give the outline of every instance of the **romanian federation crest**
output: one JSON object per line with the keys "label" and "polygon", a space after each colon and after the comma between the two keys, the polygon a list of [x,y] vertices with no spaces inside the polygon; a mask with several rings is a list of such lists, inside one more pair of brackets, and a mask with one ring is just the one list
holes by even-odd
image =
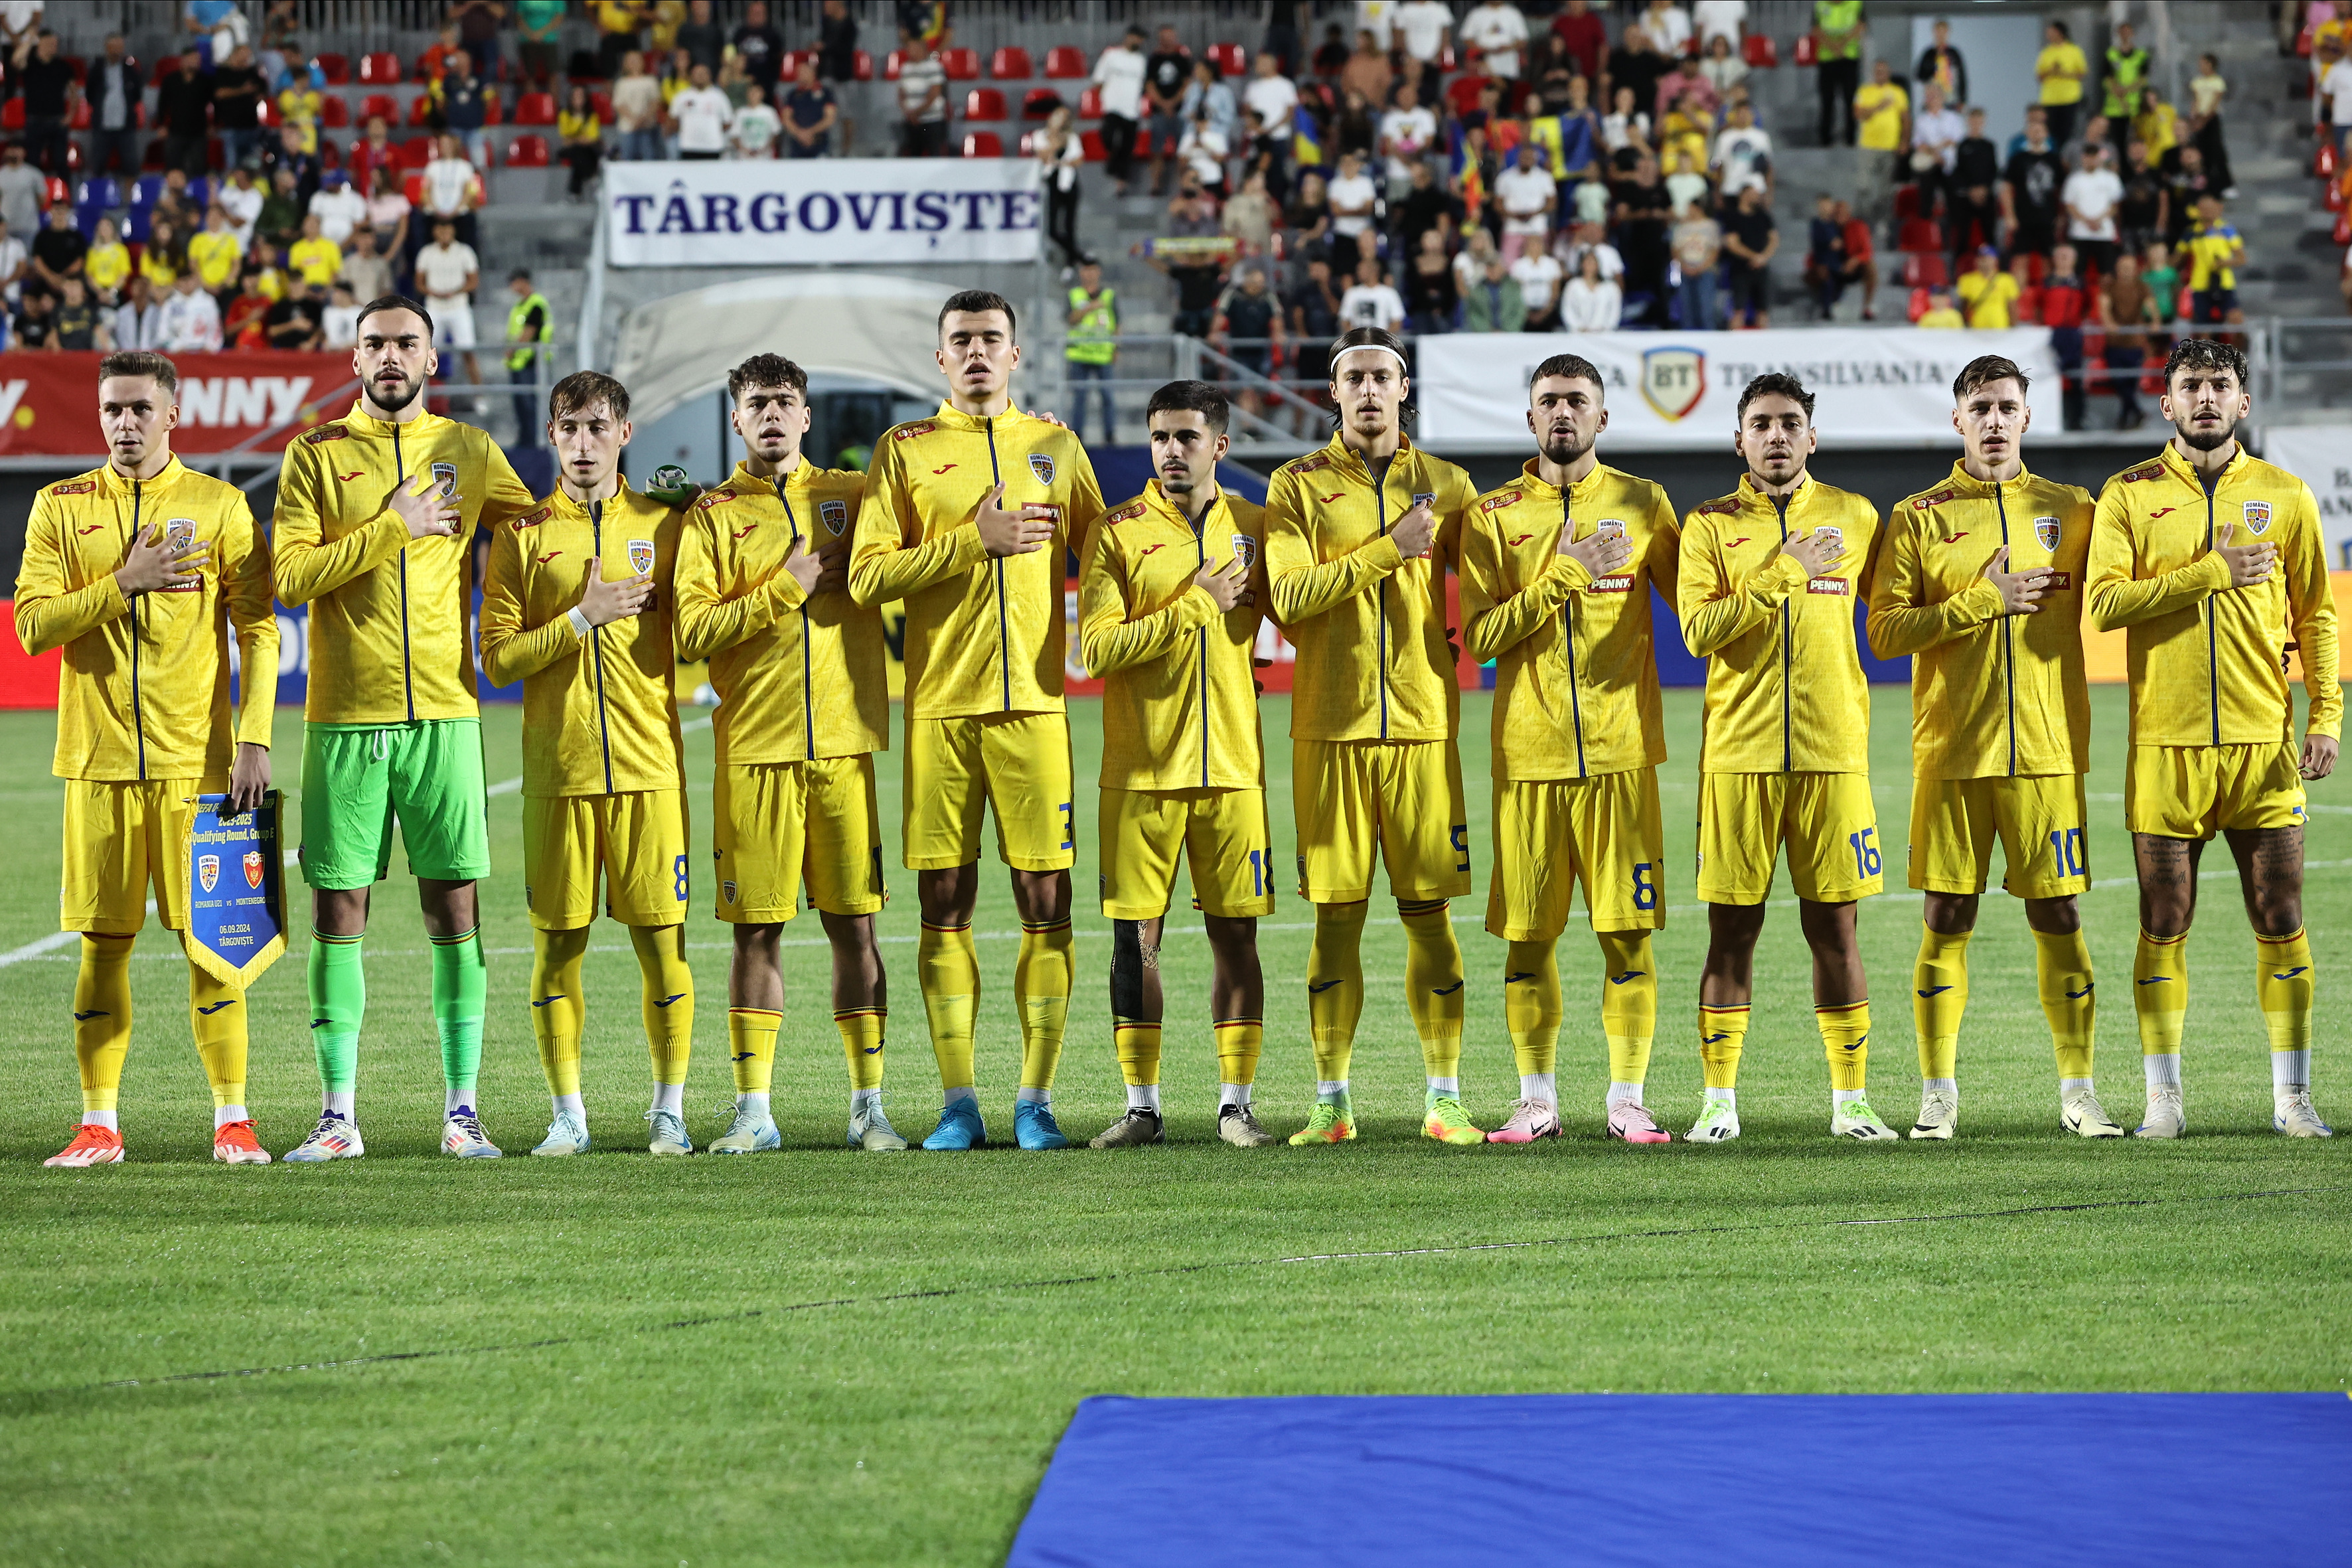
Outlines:
{"label": "romanian federation crest", "polygon": [[186,552],[194,543],[196,525],[194,520],[184,518],[173,518],[165,524],[166,542],[171,551],[176,553]]}
{"label": "romanian federation crest", "polygon": [[211,893],[219,885],[220,861],[218,855],[206,854],[199,857],[197,863],[198,880],[201,889],[206,893]]}
{"label": "romanian federation crest", "polygon": [[2061,532],[2060,520],[2053,516],[2040,516],[2033,519],[2034,536],[2045,551],[2054,551],[2060,542]]}
{"label": "romanian federation crest", "polygon": [[1055,466],[1054,458],[1050,454],[1034,453],[1028,456],[1028,463],[1041,485],[1050,486],[1055,482]]}
{"label": "romanian federation crest", "polygon": [[457,469],[454,463],[436,461],[432,464],[431,471],[433,479],[438,486],[443,499],[454,498],[457,492]]}
{"label": "romanian federation crest", "polygon": [[2270,524],[2272,513],[2271,505],[2266,501],[2249,500],[2243,503],[2243,521],[2249,531],[2257,535],[2263,533]]}
{"label": "romanian federation crest", "polygon": [[1597,537],[1621,539],[1624,537],[1627,531],[1626,523],[1621,519],[1603,519],[1597,523],[1595,532]]}
{"label": "romanian federation crest", "polygon": [[656,556],[655,543],[652,540],[632,539],[627,542],[627,554],[632,570],[641,576],[651,572]]}
{"label": "romanian federation crest", "polygon": [[[829,500],[819,502],[819,519],[835,536],[839,536],[846,527],[848,520],[846,502],[839,500]],[[1050,458],[1046,463],[1050,471]]]}
{"label": "romanian federation crest", "polygon": [[1644,351],[1643,357],[1641,386],[1643,398],[1657,415],[1670,422],[1678,422],[1696,409],[1706,391],[1706,362],[1704,351],[1685,347],[1668,347]]}
{"label": "romanian federation crest", "polygon": [[1256,558],[1256,541],[1251,536],[1236,532],[1231,538],[1233,557],[1245,572],[1254,568]]}

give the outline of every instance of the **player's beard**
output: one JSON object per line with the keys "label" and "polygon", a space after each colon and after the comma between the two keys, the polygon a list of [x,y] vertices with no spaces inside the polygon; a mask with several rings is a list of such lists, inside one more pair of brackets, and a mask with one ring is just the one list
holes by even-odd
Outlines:
{"label": "player's beard", "polygon": [[389,389],[380,381],[371,378],[368,384],[367,400],[385,414],[395,416],[402,412],[423,393],[426,378],[420,374],[411,379],[405,379],[397,390]]}
{"label": "player's beard", "polygon": [[1545,459],[1564,468],[1573,465],[1591,450],[1597,440],[1597,430],[1591,438],[1580,438],[1579,433],[1572,428],[1564,435],[1549,435],[1539,448]]}
{"label": "player's beard", "polygon": [[2174,421],[2177,433],[2186,445],[2200,452],[2212,451],[2234,439],[2236,419],[2231,418],[2216,430],[2198,431],[2184,420]]}

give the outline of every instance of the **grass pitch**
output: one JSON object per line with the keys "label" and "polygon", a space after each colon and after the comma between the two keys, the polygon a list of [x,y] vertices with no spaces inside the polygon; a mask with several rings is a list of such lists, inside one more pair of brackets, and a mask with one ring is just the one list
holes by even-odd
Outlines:
{"label": "grass pitch", "polygon": [[[216,1168],[176,950],[151,925],[133,974],[141,1016],[121,1103],[131,1163],[84,1173],[42,1171],[75,1120],[68,947],[0,969],[0,1562],[61,1564],[988,1563],[1001,1558],[1073,1404],[1088,1394],[2292,1389],[2351,1387],[2352,1141],[2294,1144],[2270,1133],[2266,1052],[2227,854],[2216,847],[2193,953],[2187,1142],[2090,1144],[2062,1135],[2029,939],[2014,900],[1990,894],[1973,952],[1958,1142],[1861,1147],[1827,1139],[1827,1082],[1792,907],[1774,912],[1761,946],[1738,1144],[1634,1150],[1601,1142],[1595,950],[1570,930],[1561,1079],[1571,1136],[1527,1149],[1445,1150],[1416,1139],[1421,1066],[1399,990],[1402,940],[1377,901],[1365,952],[1370,993],[1353,1075],[1365,1138],[1338,1150],[1241,1152],[1215,1142],[1205,944],[1178,930],[1167,945],[1169,1147],[1120,1153],[867,1156],[842,1149],[845,1087],[815,922],[793,930],[775,1098],[785,1152],[656,1163],[642,1151],[646,1069],[626,939],[605,928],[590,960],[586,1085],[597,1152],[568,1161],[442,1159],[426,952],[404,875],[378,890],[360,1089],[368,1157],[324,1168]],[[1887,1121],[1907,1126],[1916,1088],[1906,984],[1918,928],[1896,854],[1908,816],[1907,692],[1874,693],[1874,774],[1890,890],[1860,921],[1878,1006],[1872,1092]],[[2142,1098],[2127,990],[2136,912],[2120,808],[2123,693],[2096,690],[2089,937],[2105,990],[2100,1075],[2108,1109],[2129,1125]],[[518,798],[492,801],[496,875],[483,899],[492,989],[482,1101],[491,1134],[519,1156],[541,1134],[546,1106],[528,1021]],[[1659,941],[1663,1016],[1648,1102],[1680,1137],[1700,1100],[1692,1016],[1705,920],[1690,900],[1696,693],[1668,695],[1669,926]],[[47,715],[0,715],[0,791],[21,824],[0,879],[0,951],[48,933],[58,804]],[[1463,704],[1478,894],[1454,907],[1470,973],[1467,1101],[1492,1126],[1517,1089],[1498,1001],[1501,945],[1483,934],[1487,700]],[[2323,974],[2319,1104],[2348,1117],[2337,941],[2352,927],[2352,785],[2316,786],[2306,915]],[[282,1153],[316,1116],[299,944],[253,992],[252,1103],[266,1145]],[[1080,984],[1055,1107],[1081,1140],[1123,1104],[1107,1034],[1105,927],[1091,910],[1094,813],[1080,805]],[[1312,1100],[1301,984],[1310,910],[1286,898],[1262,932],[1270,995],[1261,1114],[1287,1132]],[[928,1132],[937,1089],[914,983],[912,875],[898,869],[884,932],[894,992],[890,1103],[902,1131]],[[982,1109],[1008,1139],[1018,1036],[1009,993],[1017,923],[992,858],[981,903]],[[702,890],[690,933],[700,1013],[688,1122],[699,1140],[724,1125],[724,937]],[[1278,856],[1289,839],[1285,705],[1267,701]],[[486,717],[490,779],[520,773],[519,712]],[[699,832],[708,838],[709,732],[688,737]],[[280,784],[296,787],[299,714],[279,715]],[[1075,703],[1079,778],[1094,776],[1094,706]],[[897,821],[897,758],[883,765],[885,825]]]}

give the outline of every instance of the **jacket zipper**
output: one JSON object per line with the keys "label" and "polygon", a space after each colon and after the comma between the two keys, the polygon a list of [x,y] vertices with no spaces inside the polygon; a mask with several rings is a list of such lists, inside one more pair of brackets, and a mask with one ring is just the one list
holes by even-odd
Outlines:
{"label": "jacket zipper", "polygon": [[[1378,616],[1376,643],[1380,688],[1380,738],[1384,741],[1389,738],[1389,682],[1386,603],[1387,578],[1383,578],[1375,588]],[[1385,471],[1373,473],[1378,535],[1384,536],[1389,532],[1385,505]],[[1371,466],[1368,461],[1365,466],[1370,472]],[[1396,459],[1392,454],[1391,467]]]}
{"label": "jacket zipper", "polygon": [[[596,689],[600,739],[603,755],[605,792],[608,795],[614,793],[611,761],[601,643],[602,626],[591,626],[590,637]],[[602,502],[592,502],[589,507],[593,558],[602,563],[601,528]]]}
{"label": "jacket zipper", "polygon": [[[1574,615],[1575,596],[1572,592],[1564,601],[1562,609],[1564,636],[1568,666],[1572,725],[1578,758],[1578,777],[1589,777],[1582,739]],[[1570,491],[1564,486],[1560,491],[1564,526],[1570,540],[1574,539]]]}
{"label": "jacket zipper", "polygon": [[[1782,679],[1784,760],[1783,773],[1793,773],[1792,711],[1791,672],[1792,665],[1793,616],[1790,604],[1785,599],[1780,608],[1782,630]],[[1789,497],[1771,497],[1779,521],[1780,542],[1784,546],[1788,536],[1787,511]]]}
{"label": "jacket zipper", "polygon": [[[407,721],[414,722],[415,719],[409,633],[408,584],[404,547],[398,556],[401,615],[404,687]],[[396,483],[404,482],[406,477],[399,428],[395,422],[392,432],[395,461]]]}
{"label": "jacket zipper", "polygon": [[[1201,784],[1204,789],[1210,786],[1210,703],[1208,662],[1209,658],[1208,625],[1204,624],[1199,632],[1199,683],[1202,728],[1202,765]],[[1208,514],[1205,510],[1201,520],[1192,524],[1196,545],[1196,569],[1205,570],[1205,525]]]}
{"label": "jacket zipper", "polygon": [[[2212,745],[2219,746],[2221,742],[2219,718],[2218,670],[2218,628],[2214,597],[2209,595],[2202,607],[2208,630],[2209,652],[2209,709]],[[2214,547],[2215,531],[2215,493],[2220,476],[2208,477],[2200,474],[2200,479],[2204,490],[2208,518],[2204,550],[2210,555]]]}
{"label": "jacket zipper", "polygon": [[[813,676],[807,602],[805,595],[799,609],[803,670],[804,757],[814,761],[814,731]],[[787,554],[802,537],[793,509],[784,492],[784,482],[780,479],[774,481],[778,498],[785,511],[791,532]]]}
{"label": "jacket zipper", "polygon": [[[2007,692],[2007,716],[2009,746],[2009,775],[2017,776],[2018,767],[2015,720],[2014,638],[2014,616],[2003,616],[2001,619],[2003,661]],[[1994,481],[1993,492],[2000,525],[2001,545],[2005,551],[2011,543],[2001,483]]]}
{"label": "jacket zipper", "polygon": [[[997,595],[1000,639],[1000,664],[1003,710],[1011,711],[1009,631],[1007,624],[1007,592],[1004,574],[1005,558],[999,555],[994,562]],[[992,417],[982,421],[990,453],[992,485],[1002,486],[997,450],[993,442]]]}
{"label": "jacket zipper", "polygon": [[[146,778],[144,750],[143,713],[141,696],[141,618],[138,601],[134,598],[131,604],[131,668],[134,725],[138,759],[138,776],[142,783]],[[140,538],[143,487],[142,481],[134,479],[131,537],[134,546]]]}

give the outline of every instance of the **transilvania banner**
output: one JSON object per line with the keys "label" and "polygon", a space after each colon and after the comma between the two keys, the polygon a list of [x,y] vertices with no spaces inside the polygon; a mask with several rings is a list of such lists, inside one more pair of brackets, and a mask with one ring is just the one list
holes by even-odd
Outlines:
{"label": "transilvania banner", "polygon": [[1039,167],[1034,160],[1013,158],[837,159],[607,163],[602,174],[607,260],[615,267],[757,266],[1029,261],[1037,258],[1041,235]]}

